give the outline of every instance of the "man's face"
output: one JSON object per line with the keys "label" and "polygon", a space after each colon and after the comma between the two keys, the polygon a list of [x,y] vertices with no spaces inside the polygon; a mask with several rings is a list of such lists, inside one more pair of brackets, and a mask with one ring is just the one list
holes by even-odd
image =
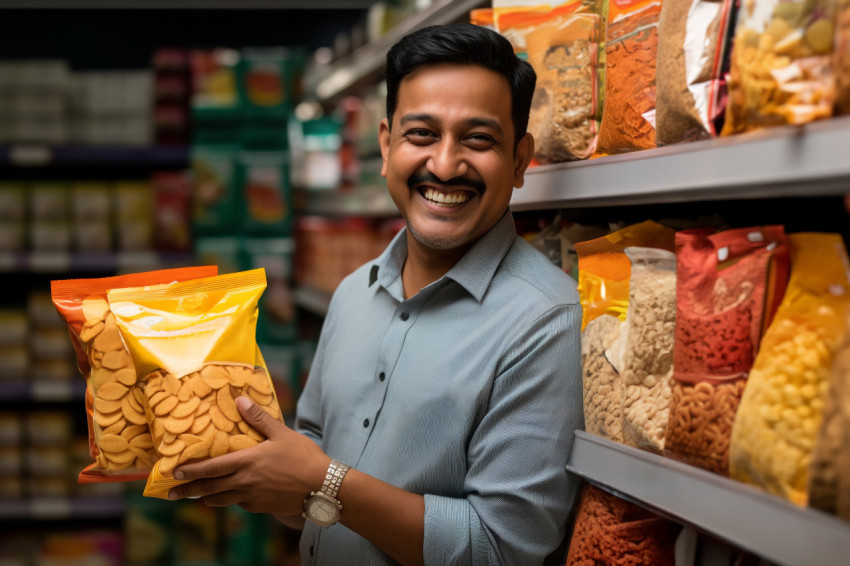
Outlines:
{"label": "man's face", "polygon": [[514,153],[514,130],[511,118],[511,95],[508,81],[500,75],[482,67],[471,65],[442,64],[422,66],[401,81],[391,132],[386,119],[381,122],[379,136],[383,160],[382,175],[386,177],[390,193],[407,224],[410,233],[418,244],[431,250],[457,250],[471,245],[499,220],[508,207],[514,187],[522,187],[524,174],[533,153],[533,139],[527,134]]}

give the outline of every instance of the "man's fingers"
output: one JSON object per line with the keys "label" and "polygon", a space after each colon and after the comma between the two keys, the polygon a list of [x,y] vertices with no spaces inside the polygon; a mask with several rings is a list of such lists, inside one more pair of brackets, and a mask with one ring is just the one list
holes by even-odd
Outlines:
{"label": "man's fingers", "polygon": [[238,451],[217,457],[205,460],[179,466],[173,473],[173,477],[178,480],[187,480],[192,481],[197,479],[223,477],[231,474],[244,467],[243,460],[245,459],[244,450]]}
{"label": "man's fingers", "polygon": [[273,418],[259,405],[255,403],[249,398],[245,396],[239,396],[236,400],[237,407],[246,422],[270,439],[274,440],[279,434],[281,427],[286,427],[283,423]]}

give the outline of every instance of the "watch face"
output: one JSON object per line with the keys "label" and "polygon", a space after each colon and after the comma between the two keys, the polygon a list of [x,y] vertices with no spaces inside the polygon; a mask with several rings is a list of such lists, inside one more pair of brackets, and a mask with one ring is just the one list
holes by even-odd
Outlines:
{"label": "watch face", "polygon": [[310,519],[316,523],[323,526],[329,526],[339,521],[340,513],[338,506],[326,496],[318,494],[309,499],[307,503],[307,514]]}

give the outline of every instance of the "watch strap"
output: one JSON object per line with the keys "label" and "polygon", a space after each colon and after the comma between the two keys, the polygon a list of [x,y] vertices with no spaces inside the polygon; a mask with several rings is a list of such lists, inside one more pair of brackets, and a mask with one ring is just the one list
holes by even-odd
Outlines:
{"label": "watch strap", "polygon": [[323,484],[320,491],[324,493],[335,500],[338,500],[337,496],[342,482],[347,472],[350,470],[349,466],[333,458],[327,471]]}

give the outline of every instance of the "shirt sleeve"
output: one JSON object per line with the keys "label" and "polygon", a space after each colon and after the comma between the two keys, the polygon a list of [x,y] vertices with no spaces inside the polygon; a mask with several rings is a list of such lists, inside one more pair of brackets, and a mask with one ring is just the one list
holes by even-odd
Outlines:
{"label": "shirt sleeve", "polygon": [[468,451],[468,466],[463,499],[425,495],[425,564],[537,564],[558,547],[564,536],[567,518],[576,498],[579,479],[566,471],[565,467],[572,447],[575,429],[583,429],[580,334],[581,310],[578,304],[554,307],[526,326],[524,332],[515,331],[510,336],[492,387],[489,408],[470,439]]}

